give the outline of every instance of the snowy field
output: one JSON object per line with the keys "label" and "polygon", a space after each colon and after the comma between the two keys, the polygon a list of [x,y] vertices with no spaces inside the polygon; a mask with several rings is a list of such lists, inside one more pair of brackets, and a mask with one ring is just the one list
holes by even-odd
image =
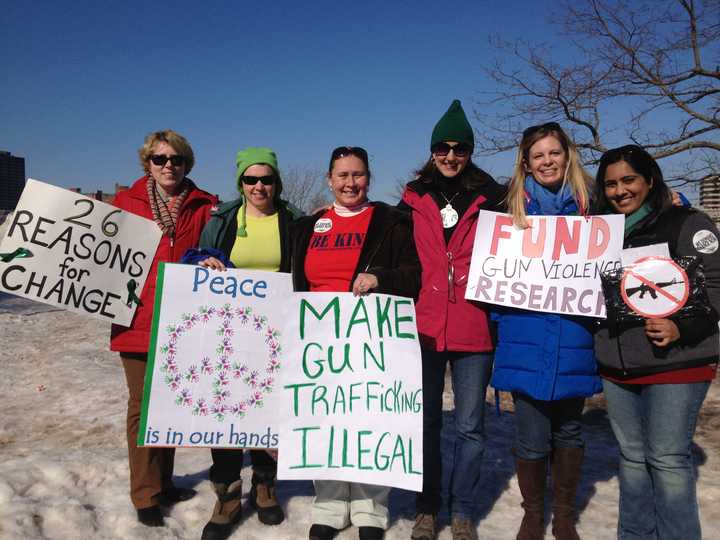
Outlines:
{"label": "snowy field", "polygon": [[[138,524],[128,496],[128,476],[125,443],[125,404],[127,396],[122,368],[116,355],[107,351],[109,327],[100,321],[0,294],[0,393],[3,400],[0,433],[0,539],[198,539],[215,501],[208,478],[209,450],[183,448],[176,453],[175,483],[198,490],[199,496],[170,510],[164,529],[149,529]],[[587,539],[614,539],[618,496],[617,470],[618,452],[600,398],[589,403],[584,415],[587,452],[580,495],[580,534]],[[484,486],[478,504],[480,538],[513,539],[521,517],[520,498],[511,458],[513,418],[505,399],[501,416],[494,411],[491,392],[488,398],[487,421],[488,446],[484,460]],[[720,538],[720,390],[716,381],[703,408],[695,445],[702,523],[706,538]],[[307,539],[313,490],[310,482],[279,482],[278,492],[288,517],[282,525],[270,528],[261,525],[245,500],[247,512],[232,539]],[[391,496],[391,525],[387,539],[409,539],[414,510],[413,493],[395,490]],[[446,429],[443,433],[444,460],[449,466],[452,454],[452,394],[446,393]],[[444,513],[441,539],[451,538],[447,517]],[[358,538],[355,528],[341,532],[340,539]],[[249,467],[244,468],[245,491],[249,490]],[[552,537],[548,526],[545,537]]]}

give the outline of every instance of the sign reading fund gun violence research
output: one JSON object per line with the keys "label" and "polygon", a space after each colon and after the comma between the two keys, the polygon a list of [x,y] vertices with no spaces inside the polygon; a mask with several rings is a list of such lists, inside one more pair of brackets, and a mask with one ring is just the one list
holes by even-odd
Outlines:
{"label": "sign reading fund gun violence research", "polygon": [[600,274],[619,267],[623,240],[624,215],[580,216],[528,216],[529,227],[525,229],[515,228],[510,215],[484,211],[480,211],[466,293],[466,299],[529,310],[605,318],[605,301],[602,293]]}
{"label": "sign reading fund gun violence research", "polygon": [[278,477],[282,479],[322,479],[351,481],[396,487],[418,491],[422,490],[422,371],[413,300],[378,293],[358,298],[349,293],[297,293],[291,298],[286,328],[285,368],[281,376],[282,400],[278,415],[281,419]]}
{"label": "sign reading fund gun violence research", "polygon": [[155,306],[138,441],[139,446],[258,448],[277,448],[279,399],[278,376],[288,367],[284,348],[285,336],[283,306],[292,291],[290,275],[283,273],[234,269],[218,272],[198,266],[174,264],[159,264]]}
{"label": "sign reading fund gun violence research", "polygon": [[126,326],[130,324],[162,233],[154,222],[121,210],[110,205],[40,181],[29,179],[7,227],[7,233],[0,246],[0,290]]}

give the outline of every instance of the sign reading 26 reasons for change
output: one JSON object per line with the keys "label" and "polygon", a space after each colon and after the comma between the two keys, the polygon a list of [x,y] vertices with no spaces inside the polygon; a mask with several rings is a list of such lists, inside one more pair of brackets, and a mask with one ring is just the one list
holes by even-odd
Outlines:
{"label": "sign reading 26 reasons for change", "polygon": [[279,404],[278,377],[286,367],[284,348],[283,304],[292,293],[291,277],[284,273],[234,269],[218,272],[198,266],[161,263],[159,267],[156,298],[138,445],[153,446],[192,446],[254,448],[278,448],[277,428]]}
{"label": "sign reading 26 reasons for change", "polygon": [[528,216],[529,227],[525,229],[515,228],[510,215],[480,210],[465,298],[478,301],[529,310],[605,318],[605,302],[601,287],[600,274],[620,266],[620,254],[622,249],[624,220],[623,215],[581,216]]}
{"label": "sign reading 26 reasons for change", "polygon": [[137,303],[162,233],[154,222],[116,208],[110,205],[37,180],[29,179],[7,228],[7,233],[0,246],[0,290],[126,326],[130,325]]}
{"label": "sign reading 26 reasons for change", "polygon": [[354,481],[420,491],[422,487],[422,371],[413,300],[378,293],[358,298],[349,293],[295,293],[290,299],[285,330],[283,370],[281,376],[282,400],[278,415],[281,419],[278,477],[282,479],[324,479]]}

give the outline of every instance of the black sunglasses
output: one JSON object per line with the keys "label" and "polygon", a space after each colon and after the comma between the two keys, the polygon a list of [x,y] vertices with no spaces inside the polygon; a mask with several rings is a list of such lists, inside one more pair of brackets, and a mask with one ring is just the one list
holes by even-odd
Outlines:
{"label": "black sunglasses", "polygon": [[331,155],[331,161],[344,157],[349,156],[355,156],[359,158],[367,165],[368,163],[368,156],[367,152],[364,148],[360,147],[341,146],[334,149]]}
{"label": "black sunglasses", "polygon": [[542,124],[531,126],[525,129],[522,136],[524,138],[528,137],[539,131],[562,131],[561,126],[556,122],[550,122]]}
{"label": "black sunglasses", "polygon": [[177,167],[182,166],[185,162],[185,157],[182,155],[168,155],[152,154],[149,159],[152,163],[157,166],[164,167],[168,160],[171,162],[172,166]]}
{"label": "black sunglasses", "polygon": [[240,179],[242,183],[249,186],[254,185],[259,181],[262,185],[267,186],[272,185],[276,181],[276,177],[274,175],[264,176],[249,176],[241,175]]}
{"label": "black sunglasses", "polygon": [[453,146],[445,142],[439,142],[432,146],[431,152],[440,156],[445,156],[449,154],[452,149],[456,157],[465,157],[472,153],[473,147],[465,143],[459,143]]}

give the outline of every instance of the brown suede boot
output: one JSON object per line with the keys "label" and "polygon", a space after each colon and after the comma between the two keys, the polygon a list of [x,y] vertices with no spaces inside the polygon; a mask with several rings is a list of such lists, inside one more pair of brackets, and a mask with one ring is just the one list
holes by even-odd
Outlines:
{"label": "brown suede boot", "polygon": [[544,540],[544,499],[547,471],[547,459],[533,460],[527,460],[515,457],[515,465],[520,489],[523,499],[522,506],[525,512],[515,540]]}
{"label": "brown suede boot", "polygon": [[284,520],[285,516],[276,496],[275,483],[275,472],[271,472],[253,471],[252,481],[252,486],[250,496],[250,501],[252,505],[257,511],[257,515],[260,522],[266,525],[275,525],[279,524]]}
{"label": "brown suede boot", "polygon": [[553,500],[553,509],[552,532],[555,538],[559,540],[580,540],[576,527],[576,498],[577,488],[581,474],[581,468],[584,452],[583,448],[560,447],[553,450],[552,464],[551,469]]}
{"label": "brown suede boot", "polygon": [[220,483],[214,483],[213,486],[218,499],[215,504],[213,512],[209,522],[205,526],[202,532],[201,540],[224,540],[228,538],[233,531],[235,524],[240,520],[241,516],[242,503],[241,499],[242,491],[242,483],[240,479],[229,485]]}

